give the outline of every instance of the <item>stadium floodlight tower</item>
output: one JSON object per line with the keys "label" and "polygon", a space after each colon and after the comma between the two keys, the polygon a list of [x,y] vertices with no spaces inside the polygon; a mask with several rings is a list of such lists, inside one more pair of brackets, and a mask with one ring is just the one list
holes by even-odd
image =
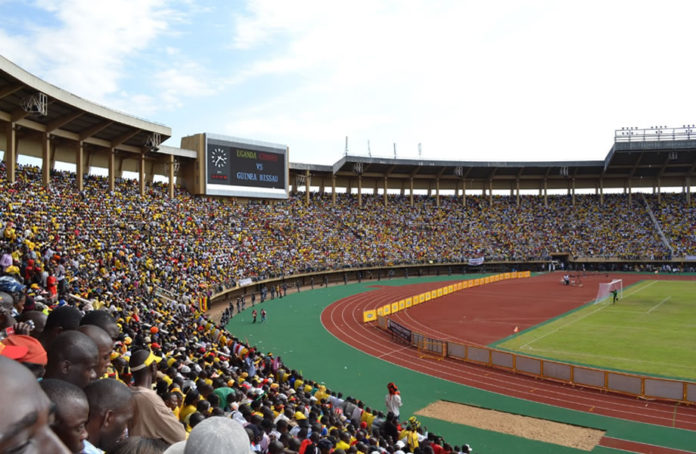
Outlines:
{"label": "stadium floodlight tower", "polygon": [[22,100],[22,107],[24,111],[30,114],[34,114],[42,116],[46,116],[48,114],[47,109],[48,102],[47,99],[47,95],[41,92],[36,93],[27,97]]}

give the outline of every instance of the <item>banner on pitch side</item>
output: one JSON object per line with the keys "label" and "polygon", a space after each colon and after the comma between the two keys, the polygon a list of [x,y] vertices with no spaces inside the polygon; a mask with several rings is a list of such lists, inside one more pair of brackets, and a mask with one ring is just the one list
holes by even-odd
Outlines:
{"label": "banner on pitch side", "polygon": [[377,320],[377,311],[373,309],[374,310],[370,310],[364,311],[363,316],[363,322],[365,323]]}

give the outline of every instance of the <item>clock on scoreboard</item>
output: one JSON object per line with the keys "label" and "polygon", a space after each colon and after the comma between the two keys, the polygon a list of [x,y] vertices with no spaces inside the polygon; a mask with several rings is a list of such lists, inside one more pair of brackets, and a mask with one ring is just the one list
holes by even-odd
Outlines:
{"label": "clock on scoreboard", "polygon": [[226,184],[230,182],[230,177],[231,169],[229,155],[229,150],[221,146],[212,146],[209,151],[208,156],[208,182],[218,184]]}

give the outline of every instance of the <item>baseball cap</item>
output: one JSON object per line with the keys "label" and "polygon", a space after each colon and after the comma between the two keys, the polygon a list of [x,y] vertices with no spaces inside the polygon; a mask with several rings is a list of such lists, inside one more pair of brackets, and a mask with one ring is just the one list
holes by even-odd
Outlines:
{"label": "baseball cap", "polygon": [[[130,364],[131,372],[135,372],[145,368],[149,366],[154,362],[158,363],[162,361],[162,357],[156,355],[150,350],[149,354],[143,362],[139,364]],[[133,356],[131,356],[131,363],[135,363],[133,360]]]}
{"label": "baseball cap", "polygon": [[7,347],[19,348],[26,349],[26,352],[18,358],[13,358],[24,363],[31,363],[46,366],[47,362],[47,354],[44,348],[39,341],[31,336],[18,334],[9,336],[1,342]]}
{"label": "baseball cap", "polygon": [[20,346],[8,345],[3,342],[0,342],[0,355],[7,357],[14,360],[18,360],[27,354],[28,350],[26,346]]}

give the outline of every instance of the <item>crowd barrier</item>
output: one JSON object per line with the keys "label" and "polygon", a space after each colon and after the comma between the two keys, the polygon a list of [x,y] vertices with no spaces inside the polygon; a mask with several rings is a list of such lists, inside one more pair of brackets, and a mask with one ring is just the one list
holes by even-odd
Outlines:
{"label": "crowd barrier", "polygon": [[423,334],[414,332],[385,316],[378,316],[377,323],[380,328],[390,333],[396,340],[410,345],[429,355],[454,359],[507,371],[513,373],[553,381],[648,399],[671,401],[696,405],[696,383],[692,382],[661,378],[601,369],[565,363],[559,361],[527,356],[507,351],[481,346],[451,342],[427,337]]}
{"label": "crowd barrier", "polygon": [[386,316],[422,303],[436,299],[467,288],[475,287],[509,279],[526,278],[531,277],[531,271],[525,271],[519,272],[516,271],[497,274],[479,278],[466,280],[414,295],[410,297],[389,303],[374,309],[363,311],[363,323],[375,322],[379,316]]}

